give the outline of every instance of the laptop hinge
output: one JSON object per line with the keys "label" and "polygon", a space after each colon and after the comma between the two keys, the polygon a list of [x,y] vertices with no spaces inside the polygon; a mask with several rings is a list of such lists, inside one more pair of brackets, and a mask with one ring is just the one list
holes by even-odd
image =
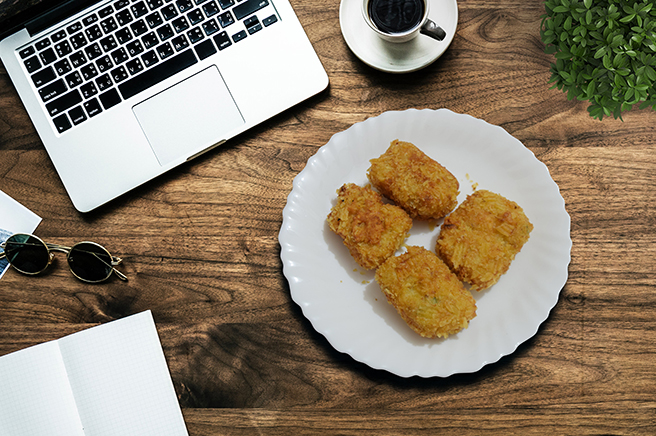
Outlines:
{"label": "laptop hinge", "polygon": [[33,36],[50,27],[83,10],[91,5],[100,2],[97,0],[72,0],[53,8],[34,19],[26,23],[25,27],[31,36]]}

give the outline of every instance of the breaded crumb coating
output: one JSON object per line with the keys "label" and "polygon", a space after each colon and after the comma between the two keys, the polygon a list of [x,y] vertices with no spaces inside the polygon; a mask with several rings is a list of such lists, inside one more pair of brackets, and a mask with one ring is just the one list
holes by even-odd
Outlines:
{"label": "breaded crumb coating", "polygon": [[385,294],[389,303],[394,306],[407,324],[416,332],[425,338],[447,337],[468,327],[469,321],[476,316],[476,303],[471,294],[436,254],[422,247],[410,246],[406,253],[390,258],[377,269],[375,279]]}
{"label": "breaded crumb coating", "polygon": [[384,196],[392,200],[401,207],[413,218],[425,220],[442,218],[452,211],[456,206],[459,186],[457,179],[444,167],[432,159],[411,143],[394,140],[386,152],[379,157],[370,160],[371,164],[367,174],[370,181]]}
{"label": "breaded crumb coating", "polygon": [[517,254],[528,240],[533,227],[520,206],[498,194],[485,190],[478,190],[472,194],[450,215],[444,220],[436,245],[436,252],[462,281],[469,283],[473,289],[480,291],[494,285],[507,270]]}
{"label": "breaded crumb coating", "polygon": [[412,220],[400,207],[383,203],[382,197],[369,186],[362,187],[348,182],[338,190],[338,199],[327,218],[331,230],[343,238],[344,243],[357,263],[365,269],[375,269],[399,249],[405,240],[412,225]]}

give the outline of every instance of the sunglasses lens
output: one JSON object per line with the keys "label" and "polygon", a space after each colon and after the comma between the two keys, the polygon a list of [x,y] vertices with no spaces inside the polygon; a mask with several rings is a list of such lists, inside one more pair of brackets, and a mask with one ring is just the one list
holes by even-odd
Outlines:
{"label": "sunglasses lens", "polygon": [[50,257],[48,249],[41,240],[31,235],[23,234],[14,234],[5,243],[5,247],[4,252],[9,263],[16,269],[21,272],[28,274],[37,274],[41,272],[48,266]]}
{"label": "sunglasses lens", "polygon": [[80,279],[90,282],[99,282],[109,278],[113,270],[111,263],[112,261],[111,255],[102,246],[87,242],[83,242],[75,245],[71,250],[68,256],[68,261],[71,271]]}

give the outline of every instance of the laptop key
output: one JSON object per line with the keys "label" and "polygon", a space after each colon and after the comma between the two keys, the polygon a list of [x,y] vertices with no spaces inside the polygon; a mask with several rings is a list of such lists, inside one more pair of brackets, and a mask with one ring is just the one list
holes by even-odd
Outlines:
{"label": "laptop key", "polygon": [[176,4],[181,13],[184,13],[191,9],[192,9],[193,5],[191,1],[189,0],[176,0]]}
{"label": "laptop key", "polygon": [[187,34],[191,43],[194,44],[204,38],[203,32],[201,31],[199,27],[196,27],[187,32]]}
{"label": "laptop key", "polygon": [[74,68],[77,68],[83,65],[87,62],[87,60],[83,52],[82,51],[78,51],[78,52],[72,54],[69,58]]}
{"label": "laptop key", "polygon": [[234,0],[218,0],[219,2],[219,4],[223,10],[225,10],[229,8],[235,4]]}
{"label": "laptop key", "polygon": [[26,48],[21,50],[19,53],[19,54],[22,60],[29,56],[34,54],[35,52],[35,50],[33,46],[30,46]]}
{"label": "laptop key", "polygon": [[169,57],[174,54],[174,52],[173,48],[169,42],[167,42],[163,44],[159,46],[158,46],[156,50],[159,56],[162,60]]}
{"label": "laptop key", "polygon": [[223,31],[214,37],[214,40],[219,50],[222,50],[226,48],[232,44],[232,42],[229,37],[226,31]]}
{"label": "laptop key", "polygon": [[53,122],[58,132],[61,133],[71,128],[72,126],[65,113],[53,119]]}
{"label": "laptop key", "polygon": [[[143,55],[141,57],[142,60],[145,66],[145,67],[149,67],[153,65],[159,61],[159,59],[156,54],[154,50],[150,50]],[[126,98],[125,96],[124,94],[124,98]]]}
{"label": "laptop key", "polygon": [[79,32],[71,37],[70,41],[74,49],[78,49],[86,45],[87,41],[83,33]]}
{"label": "laptop key", "polygon": [[24,61],[24,64],[28,72],[28,73],[32,73],[38,70],[43,66],[36,55],[29,58]]}
{"label": "laptop key", "polygon": [[131,75],[133,75],[137,74],[143,70],[143,65],[139,59],[135,58],[127,62],[125,65],[128,71]]}
{"label": "laptop key", "polygon": [[247,35],[246,31],[242,30],[233,35],[232,38],[235,43],[240,41],[244,39]]}
{"label": "laptop key", "polygon": [[247,0],[240,4],[239,4],[232,9],[235,15],[236,19],[240,21],[247,16],[269,5],[268,0]]}
{"label": "laptop key", "polygon": [[185,35],[179,35],[171,40],[171,42],[173,46],[176,51],[180,51],[188,47],[189,43]]}
{"label": "laptop key", "polygon": [[89,60],[92,60],[102,55],[103,53],[102,49],[100,47],[97,43],[95,43],[90,46],[86,47],[84,50]]}
{"label": "laptop key", "polygon": [[135,36],[136,37],[140,36],[148,31],[148,28],[146,24],[143,19],[141,19],[131,24],[130,27],[132,30]]}
{"label": "laptop key", "polygon": [[88,99],[98,93],[98,91],[94,83],[92,82],[88,82],[81,86],[80,90],[82,94],[85,99]]}
{"label": "laptop key", "polygon": [[195,9],[193,10],[187,14],[187,17],[191,25],[195,25],[202,21],[203,21],[204,18],[200,9]]}
{"label": "laptop key", "polygon": [[43,102],[47,102],[54,99],[59,96],[64,94],[68,89],[63,79],[60,79],[42,88],[38,91],[41,98]]}
{"label": "laptop key", "polygon": [[81,68],[80,71],[86,81],[90,80],[96,76],[98,75],[98,71],[93,63],[86,65]]}
{"label": "laptop key", "polygon": [[218,18],[219,22],[223,28],[224,28],[234,23],[235,21],[230,11],[228,11],[221,14]]}
{"label": "laptop key", "polygon": [[36,87],[40,87],[52,81],[57,78],[57,76],[53,68],[49,66],[49,67],[40,71],[36,73],[31,76],[33,82]]}
{"label": "laptop key", "polygon": [[89,26],[94,23],[98,21],[98,17],[94,14],[93,14],[84,18],[82,21],[85,26]]}
{"label": "laptop key", "polygon": [[102,31],[98,25],[95,24],[90,27],[88,27],[85,31],[87,37],[89,41],[94,41],[102,37],[103,35]]}
{"label": "laptop key", "polygon": [[62,39],[66,38],[67,35],[65,30],[60,30],[51,36],[51,40],[55,43],[62,40]]}
{"label": "laptop key", "polygon": [[100,104],[96,98],[94,98],[84,103],[84,107],[89,117],[92,117],[102,112],[102,108]]}
{"label": "laptop key", "polygon": [[49,64],[53,62],[57,59],[57,57],[53,49],[51,48],[47,48],[39,54],[42,63],[45,65]]}
{"label": "laptop key", "polygon": [[78,125],[79,124],[87,119],[87,117],[84,111],[81,106],[77,106],[70,110],[68,114],[69,114],[70,118],[74,125]]}
{"label": "laptop key", "polygon": [[121,102],[121,98],[116,89],[112,88],[98,96],[103,107],[106,110],[116,105]]}
{"label": "laptop key", "polygon": [[73,72],[66,76],[65,79],[68,86],[71,89],[76,87],[83,83],[83,80],[78,71],[73,71]]}
{"label": "laptop key", "polygon": [[194,48],[200,60],[203,60],[217,52],[217,50],[211,40],[209,39],[205,41],[196,45]]}
{"label": "laptop key", "polygon": [[100,91],[104,91],[109,88],[112,87],[113,83],[109,75],[107,74],[103,74],[96,79],[96,83]]}
{"label": "laptop key", "polygon": [[67,27],[67,31],[69,35],[71,35],[83,29],[83,27],[81,23],[80,22],[76,22]]}
{"label": "laptop key", "polygon": [[51,43],[49,39],[45,39],[41,40],[35,44],[35,48],[40,51],[49,46]]}
{"label": "laptop key", "polygon": [[67,59],[63,59],[54,64],[55,71],[60,75],[60,76],[69,73],[72,69],[72,67]]}
{"label": "laptop key", "polygon": [[198,62],[193,50],[188,49],[170,58],[134,77],[118,85],[119,90],[124,99],[128,99],[133,96],[172,76],[181,71]]}
{"label": "laptop key", "polygon": [[82,102],[82,98],[80,94],[77,89],[72,91],[71,91],[46,104],[46,109],[50,115],[53,117],[62,113],[66,111],[72,107]]}
{"label": "laptop key", "polygon": [[140,1],[130,7],[133,14],[135,18],[139,18],[144,15],[148,13],[148,9],[146,5],[143,1]]}
{"label": "laptop key", "polygon": [[124,26],[133,21],[133,17],[128,9],[124,9],[116,14],[116,18],[120,26]]}

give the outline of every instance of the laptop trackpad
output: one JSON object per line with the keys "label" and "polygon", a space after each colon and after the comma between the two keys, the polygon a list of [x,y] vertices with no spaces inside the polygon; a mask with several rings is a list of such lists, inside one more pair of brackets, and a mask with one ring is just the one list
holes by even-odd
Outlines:
{"label": "laptop trackpad", "polygon": [[186,158],[200,151],[199,146],[209,147],[227,138],[227,134],[242,125],[244,121],[221,75],[216,66],[212,66],[134,106],[133,110],[159,162],[163,166],[182,157]]}

